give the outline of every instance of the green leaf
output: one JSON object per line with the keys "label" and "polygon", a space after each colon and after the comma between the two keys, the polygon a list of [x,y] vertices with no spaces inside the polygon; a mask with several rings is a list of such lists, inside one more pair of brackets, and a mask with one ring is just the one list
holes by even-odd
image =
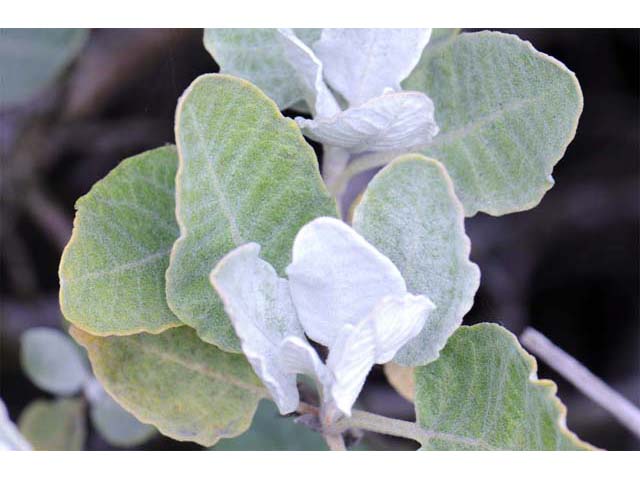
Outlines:
{"label": "green leaf", "polygon": [[486,323],[468,327],[461,327],[450,339],[437,361],[416,369],[416,411],[418,424],[425,430],[439,432],[422,445],[424,449],[445,450],[565,450],[592,449],[592,446],[582,441],[566,428],[566,409],[556,396],[556,386],[551,380],[537,380],[537,365],[535,359],[522,349],[514,335],[498,325]]}
{"label": "green leaf", "polygon": [[62,256],[60,267],[60,305],[66,319],[84,331],[97,335],[124,335],[142,332],[156,333],[181,324],[167,305],[165,295],[165,275],[172,246],[179,233],[174,214],[175,207],[174,188],[177,160],[176,147],[166,146],[126,159],[108,175],[93,186],[89,193],[76,202],[77,211],[72,236]]}
{"label": "green leaf", "polygon": [[402,348],[393,361],[406,366],[423,365],[435,359],[449,337],[461,323],[463,317],[473,304],[473,299],[479,284],[479,268],[469,260],[470,242],[465,233],[463,210],[453,191],[453,187],[445,169],[439,162],[416,154],[409,154],[398,158],[374,177],[354,211],[353,227],[393,262],[403,275],[410,293],[426,295],[437,307],[429,316],[421,333]]}
{"label": "green leaf", "polygon": [[[233,75],[243,78],[255,84],[277,103],[279,109],[286,109],[301,101],[305,101],[305,88],[298,78],[294,67],[288,64],[281,40],[281,33],[275,28],[254,28],[250,29],[232,28],[227,29],[217,28],[204,30],[204,43],[205,47],[219,65],[222,73]],[[313,39],[318,34],[312,29],[301,29],[306,31],[302,33],[304,38]]]}
{"label": "green leaf", "polygon": [[179,102],[176,117],[176,136],[180,159],[176,181],[177,201],[177,216],[181,234],[173,249],[167,276],[167,298],[170,307],[183,322],[195,328],[202,339],[229,351],[239,352],[239,342],[216,294],[209,284],[208,275],[222,257],[233,248],[252,241],[261,244],[261,256],[274,267],[281,276],[290,259],[293,240],[298,230],[310,220],[323,215],[337,215],[336,206],[323,185],[314,153],[293,121],[282,117],[276,105],[254,86],[240,79],[224,75],[203,75],[192,83]]}
{"label": "green leaf", "polygon": [[216,450],[235,451],[308,451],[327,450],[327,446],[320,434],[311,430],[305,426],[296,424],[292,418],[280,416],[272,401],[262,401],[259,406],[250,429],[239,437],[220,441],[213,449]]}
{"label": "green leaf", "polygon": [[220,438],[237,436],[249,427],[259,400],[267,395],[245,358],[240,355],[226,353],[200,340],[192,329],[185,327],[174,328],[157,335],[145,334],[122,336],[97,337],[72,327],[71,334],[87,351],[96,376],[107,392],[120,404],[142,422],[154,425],[164,434],[178,440],[193,441],[205,446],[212,446]]}
{"label": "green leaf", "polygon": [[73,451],[83,450],[86,434],[86,428],[84,404],[82,399],[59,399],[54,401],[37,400],[28,405],[21,415],[18,422],[20,430],[25,437],[32,445],[34,450]]}
{"label": "green leaf", "polygon": [[71,395],[78,392],[83,386],[89,375],[85,362],[77,346],[67,335],[53,328],[41,327],[36,327],[28,330],[21,336],[21,341],[20,357],[22,368],[32,382],[40,388],[55,395]]}
{"label": "green leaf", "polygon": [[96,400],[91,402],[90,417],[93,425],[103,438],[112,445],[119,447],[133,447],[143,443],[152,437],[156,431],[151,425],[144,424],[139,421],[130,413],[125,410],[106,393],[103,390]]}
{"label": "green leaf", "polygon": [[464,205],[467,216],[472,216],[478,211],[499,215],[529,209],[538,204],[544,194],[554,184],[551,175],[554,166],[562,157],[576,130],[583,103],[580,87],[575,75],[557,60],[535,50],[530,43],[513,36],[496,32],[478,32],[451,36],[426,49],[419,64],[402,86],[407,90],[419,90],[429,95],[435,104],[436,121],[442,131],[422,152],[443,162],[452,178],[458,195]]}
{"label": "green leaf", "polygon": [[27,101],[54,80],[69,64],[77,55],[83,47],[88,36],[88,29],[52,29],[0,29],[0,108],[11,106]]}

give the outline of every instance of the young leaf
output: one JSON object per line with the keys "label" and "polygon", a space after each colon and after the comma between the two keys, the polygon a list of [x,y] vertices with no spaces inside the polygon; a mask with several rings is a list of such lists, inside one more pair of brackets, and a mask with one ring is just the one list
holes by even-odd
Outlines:
{"label": "young leaf", "polygon": [[331,396],[338,409],[346,415],[351,415],[351,408],[362,388],[372,366],[377,363],[382,364],[391,360],[403,345],[420,333],[430,312],[436,307],[426,297],[406,294],[401,296],[387,296],[380,301],[369,315],[355,325],[345,324],[340,331],[335,341],[330,348],[327,364],[335,379],[331,386]]}
{"label": "young leaf", "polygon": [[380,96],[388,89],[399,91],[401,81],[407,77],[419,61],[422,51],[429,40],[431,29],[323,29],[320,40],[313,45],[314,50],[324,65],[326,77],[330,85],[334,88],[352,105],[359,105],[374,97]]}
{"label": "young leaf", "polygon": [[152,150],[125,160],[103,179],[94,185],[88,194],[78,200],[76,204],[77,212],[72,236],[62,256],[60,267],[60,305],[65,318],[79,328],[95,335],[124,335],[141,332],[155,333],[180,324],[167,305],[165,297],[165,275],[172,246],[179,233],[175,218],[174,179],[177,167],[176,147],[168,146]]}
{"label": "young leaf", "polygon": [[314,119],[295,118],[305,135],[324,144],[340,147],[351,153],[359,153],[367,151],[395,151],[409,150],[427,145],[439,131],[435,122],[433,102],[425,95],[418,92],[398,92],[383,95],[373,98],[362,104],[348,109],[331,117]]}
{"label": "young leaf", "polygon": [[211,273],[210,278],[212,284],[220,296],[242,345],[242,350],[258,375],[268,389],[282,414],[287,414],[295,411],[299,403],[296,374],[286,369],[280,359],[279,347],[285,337],[294,336],[303,339],[304,333],[298,321],[295,309],[292,302],[287,280],[279,277],[271,265],[259,258],[260,246],[255,243],[249,243],[233,250],[222,259]]}
{"label": "young leaf", "polygon": [[32,445],[34,450],[73,451],[82,450],[85,442],[86,432],[85,410],[83,400],[77,399],[37,400],[28,405],[21,415],[18,422],[20,430],[25,437]]}
{"label": "young leaf", "polygon": [[478,211],[499,215],[531,208],[538,204],[544,194],[553,184],[551,173],[554,166],[562,157],[576,130],[583,103],[580,87],[573,73],[558,61],[535,50],[529,42],[522,41],[516,36],[493,32],[479,32],[459,35],[426,49],[418,66],[403,83],[404,89],[423,91],[433,99],[440,133],[422,152],[443,162],[452,178],[458,195],[464,205],[466,216],[472,216]]}
{"label": "young leaf", "polygon": [[462,208],[453,191],[453,187],[445,169],[437,161],[414,154],[399,157],[373,178],[354,212],[352,226],[396,265],[406,280],[408,291],[415,294],[423,294],[433,301],[437,308],[430,315],[421,333],[404,347],[393,360],[403,365],[423,365],[435,359],[449,337],[461,323],[463,317],[473,304],[473,299],[479,284],[479,268],[469,260],[470,242],[464,231],[464,217]]}
{"label": "young leaf", "polygon": [[315,155],[293,121],[283,117],[274,103],[255,87],[244,80],[224,75],[211,74],[197,78],[181,98],[176,112],[176,136],[180,160],[176,181],[177,195],[177,216],[181,234],[173,249],[167,276],[167,298],[170,307],[183,322],[195,328],[204,340],[229,351],[240,352],[239,341],[208,279],[210,271],[224,255],[235,247],[253,241],[262,245],[262,255],[280,274],[289,262],[293,238],[302,225],[320,215],[337,215],[335,203],[330,197],[321,180]]}
{"label": "young leaf", "polygon": [[332,346],[343,326],[356,324],[368,316],[379,301],[386,296],[400,296],[406,293],[405,282],[395,265],[352,229],[341,221],[331,218],[319,218],[303,227],[296,237],[293,247],[293,261],[286,270],[290,281],[291,294],[301,323],[310,338],[326,346]]}
{"label": "young leaf", "polygon": [[303,43],[293,32],[291,29],[279,29],[282,38],[280,38],[286,60],[293,68],[297,76],[307,104],[310,108],[314,116],[325,117],[329,117],[335,115],[340,112],[340,108],[335,98],[328,88],[324,81],[322,64],[310,48]]}
{"label": "young leaf", "polygon": [[77,346],[67,335],[53,328],[41,327],[37,327],[27,330],[21,337],[20,359],[22,368],[31,381],[40,388],[52,394],[64,396],[74,394],[80,390],[89,376],[88,370]]}
{"label": "young leaf", "polygon": [[0,72],[2,72],[2,82],[0,90],[0,108],[10,107],[26,101],[43,89],[63,71],[82,49],[88,36],[88,29],[60,29],[52,28],[30,29],[3,28],[0,32]]}
{"label": "young leaf", "polygon": [[156,431],[154,427],[140,422],[133,415],[122,408],[118,403],[113,400],[103,389],[98,398],[91,401],[90,416],[93,425],[103,438],[110,444],[114,446],[126,448],[134,447],[145,442],[153,436]]}
{"label": "young leaf", "polygon": [[294,419],[280,416],[273,403],[264,399],[259,406],[250,429],[237,438],[221,440],[212,450],[221,451],[320,451],[327,450],[327,446],[320,434],[302,425],[295,423]]}
{"label": "young leaf", "polygon": [[536,374],[537,367],[535,359],[521,348],[514,334],[495,324],[479,324],[471,327],[461,327],[452,336],[436,362],[416,369],[416,412],[418,424],[427,431],[437,430],[438,434],[423,443],[422,449],[445,450],[566,450],[592,449],[590,445],[578,439],[566,426],[566,409],[557,397],[555,384],[548,380],[538,380]]}
{"label": "young leaf", "polygon": [[10,419],[9,414],[3,400],[0,397],[0,451],[9,451],[14,450],[25,451],[32,450],[32,447],[20,432],[16,425]]}
{"label": "young leaf", "polygon": [[237,436],[249,427],[258,402],[266,393],[243,356],[226,353],[200,340],[193,330],[187,327],[172,328],[158,335],[142,334],[126,336],[95,337],[72,326],[71,334],[88,352],[96,377],[113,398],[142,422],[154,425],[164,434],[175,439],[193,441],[205,446],[212,446],[220,438]]}

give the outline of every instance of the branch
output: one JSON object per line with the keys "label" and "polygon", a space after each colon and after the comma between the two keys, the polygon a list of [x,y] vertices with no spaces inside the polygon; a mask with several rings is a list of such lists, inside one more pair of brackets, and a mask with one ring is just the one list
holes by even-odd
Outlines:
{"label": "branch", "polygon": [[620,423],[640,438],[640,410],[629,401],[602,381],[576,360],[554,344],[542,334],[533,328],[527,327],[520,337],[520,341],[523,345],[564,377],[580,391],[599,405],[610,412]]}

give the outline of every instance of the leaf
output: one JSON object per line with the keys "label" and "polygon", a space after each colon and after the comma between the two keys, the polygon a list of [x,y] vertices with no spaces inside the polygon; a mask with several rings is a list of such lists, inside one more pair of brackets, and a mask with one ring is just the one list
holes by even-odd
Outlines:
{"label": "leaf", "polygon": [[28,442],[22,435],[15,424],[11,420],[8,412],[3,400],[0,397],[0,451],[7,451],[16,450],[23,451],[32,450],[31,446]]}
{"label": "leaf", "polygon": [[295,411],[300,403],[296,380],[296,374],[286,369],[280,359],[279,347],[285,337],[294,336],[304,340],[304,333],[299,323],[292,301],[287,280],[279,277],[271,265],[259,258],[260,246],[254,243],[249,243],[233,250],[222,259],[211,273],[210,280],[223,302],[226,311],[242,344],[242,351],[247,357],[257,375],[261,378],[282,414],[287,414]]}
{"label": "leaf", "polygon": [[453,191],[453,187],[446,171],[439,162],[416,154],[410,154],[398,158],[374,177],[354,211],[353,226],[360,233],[376,248],[396,265],[404,277],[409,292],[427,296],[437,307],[430,315],[421,334],[408,343],[394,358],[394,362],[407,366],[421,365],[435,360],[449,337],[461,323],[464,316],[472,306],[475,293],[479,285],[479,268],[469,260],[470,242],[465,233],[463,210]]}
{"label": "leaf", "polygon": [[324,345],[331,347],[344,325],[354,325],[367,316],[384,296],[393,295],[401,296],[406,292],[405,282],[395,265],[346,224],[334,218],[319,218],[303,227],[296,237],[293,247],[293,259],[286,271],[289,278],[291,293],[300,322],[309,338]]}
{"label": "leaf", "polygon": [[493,32],[465,33],[426,49],[418,66],[403,83],[404,89],[423,91],[434,100],[437,122],[441,130],[439,136],[422,152],[445,163],[468,217],[479,211],[499,215],[529,209],[538,204],[544,194],[553,184],[551,173],[555,164],[562,158],[567,146],[574,137],[583,102],[580,87],[574,74],[558,61],[535,50],[529,42],[522,41],[516,36]]}
{"label": "leaf", "polygon": [[88,36],[88,29],[57,29],[53,28],[31,29],[11,29],[0,29],[0,108],[5,108],[25,102],[42,90],[58,76],[71,62],[78,55],[85,43]]}
{"label": "leaf", "polygon": [[127,410],[142,422],[153,425],[164,434],[178,440],[193,441],[205,446],[211,446],[221,438],[237,436],[249,427],[258,402],[266,393],[243,356],[226,353],[200,340],[193,330],[187,327],[173,328],[156,335],[144,334],[124,336],[96,337],[73,327],[70,334],[87,350],[95,375],[108,393]]}
{"label": "leaf", "polygon": [[115,401],[106,392],[102,391],[98,398],[91,402],[90,417],[93,425],[102,437],[110,444],[114,446],[126,448],[134,447],[143,443],[150,439],[156,432],[155,428],[140,422],[130,413],[125,410]]}
{"label": "leaf", "polygon": [[392,386],[402,397],[411,402],[413,402],[415,397],[415,387],[414,368],[402,366],[395,363],[388,363],[384,365],[384,372],[388,381]]}
{"label": "leaf", "polygon": [[40,388],[52,394],[65,396],[77,393],[83,386],[90,374],[78,348],[67,335],[53,328],[41,327],[28,329],[21,337],[20,359],[22,368],[31,381]]}
{"label": "leaf", "polygon": [[250,429],[239,437],[220,441],[212,450],[235,451],[310,451],[327,450],[327,447],[321,435],[302,425],[296,424],[292,418],[280,416],[273,403],[264,399],[259,406]]}
{"label": "leaf", "polygon": [[34,450],[57,451],[78,451],[83,449],[86,437],[86,426],[83,399],[58,399],[53,401],[43,400],[37,400],[28,405],[21,415],[18,423],[21,432],[33,446]]}
{"label": "leaf", "polygon": [[323,63],[327,81],[335,89],[352,105],[359,105],[372,98],[382,95],[388,89],[400,91],[400,82],[408,76],[418,62],[422,51],[429,40],[431,29],[330,29],[323,29],[320,40],[315,43],[313,47],[317,55]]}
{"label": "leaf", "polygon": [[173,249],[167,276],[167,298],[170,307],[183,322],[195,328],[202,339],[228,351],[240,352],[239,342],[217,296],[211,287],[208,277],[211,270],[225,254],[235,247],[253,241],[261,245],[263,258],[274,266],[279,274],[289,262],[293,238],[302,225],[320,215],[337,215],[336,207],[322,183],[314,153],[292,120],[283,118],[275,104],[250,83],[229,76],[213,74],[201,76],[192,83],[179,102],[176,117],[176,135],[180,160],[177,177],[177,216],[181,234]]}
{"label": "leaf", "polygon": [[314,116],[323,117],[332,116],[340,112],[340,107],[324,81],[322,64],[310,48],[297,38],[291,29],[278,29],[281,35],[280,40],[286,61],[293,67],[306,102],[310,107]]}
{"label": "leaf", "polygon": [[181,324],[167,306],[165,296],[165,271],[169,263],[170,250],[179,233],[175,219],[174,181],[177,165],[176,147],[166,146],[126,159],[108,175],[92,187],[91,191],[76,202],[77,212],[72,236],[62,256],[60,267],[60,305],[66,319],[81,329],[95,335],[125,335],[142,332],[156,333]]}
{"label": "leaf", "polygon": [[581,441],[566,428],[566,409],[556,396],[556,385],[548,380],[537,380],[535,359],[524,351],[513,334],[498,325],[485,323],[458,329],[450,339],[437,361],[416,369],[416,411],[418,424],[425,430],[437,430],[438,434],[423,444],[423,449],[444,450],[573,450],[592,449],[591,445]]}
{"label": "leaf", "polygon": [[351,408],[358,396],[373,365],[389,362],[403,345],[420,333],[429,314],[435,307],[426,297],[407,294],[400,296],[388,296],[379,301],[371,313],[355,325],[345,324],[340,331],[335,341],[331,346],[327,362],[327,366],[333,374],[334,380],[330,388],[332,401],[336,404],[337,408],[347,416],[351,416]]}
{"label": "leaf", "polygon": [[285,61],[284,47],[281,42],[281,33],[276,28],[265,28],[243,29],[239,28],[217,29],[204,29],[204,43],[205,47],[219,65],[222,73],[233,75],[243,78],[255,84],[277,103],[278,107],[283,110],[292,106],[298,102],[305,99],[304,87],[299,80],[294,68]]}
{"label": "leaf", "polygon": [[358,106],[350,108],[329,118],[307,119],[299,117],[295,119],[307,137],[322,143],[343,148],[352,153],[359,153],[367,151],[388,151],[409,150],[429,144],[438,131],[438,127],[435,122],[433,103],[426,95],[418,92],[399,92],[386,94],[372,99]]}

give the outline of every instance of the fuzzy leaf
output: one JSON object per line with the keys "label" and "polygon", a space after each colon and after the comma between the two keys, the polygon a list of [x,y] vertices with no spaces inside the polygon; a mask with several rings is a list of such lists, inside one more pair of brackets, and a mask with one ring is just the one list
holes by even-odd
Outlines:
{"label": "fuzzy leaf", "polygon": [[322,64],[310,48],[303,43],[290,29],[278,29],[281,35],[280,39],[286,61],[293,67],[305,99],[314,116],[325,117],[332,116],[340,112],[340,107],[324,81]]}
{"label": "fuzzy leaf", "polygon": [[403,295],[406,291],[405,282],[395,265],[343,222],[332,218],[319,218],[303,227],[296,237],[293,247],[293,261],[287,269],[292,297],[301,323],[310,338],[324,345],[331,347],[343,326],[356,324],[368,315],[383,297],[389,295]]}
{"label": "fuzzy leaf", "polygon": [[377,363],[385,363],[391,360],[403,345],[420,333],[429,314],[435,307],[426,297],[408,294],[400,296],[386,296],[375,307],[371,313],[355,325],[347,324],[343,326],[331,348],[327,361],[327,366],[333,374],[334,380],[330,388],[332,400],[345,415],[351,415],[351,408],[362,388],[372,366]]}
{"label": "fuzzy leaf", "polygon": [[422,332],[399,352],[394,361],[403,365],[422,365],[434,360],[450,336],[461,323],[463,317],[473,304],[473,299],[479,284],[479,268],[469,260],[470,242],[465,233],[463,210],[453,191],[453,187],[446,171],[439,162],[414,154],[399,157],[373,178],[354,212],[353,227],[400,269],[410,293],[426,295],[436,306],[436,310],[431,313]]}
{"label": "fuzzy leaf", "polygon": [[21,345],[20,354],[21,366],[31,381],[40,388],[52,394],[65,396],[77,393],[82,387],[89,376],[88,370],[77,346],[69,337],[56,329],[44,327],[37,327],[27,330],[20,339]]}
{"label": "fuzzy leaf", "polygon": [[156,333],[181,323],[167,306],[165,295],[165,275],[172,246],[179,233],[174,214],[175,204],[174,179],[177,167],[176,147],[168,146],[152,150],[125,160],[104,178],[93,186],[90,192],[77,201],[73,234],[62,256],[60,267],[60,305],[65,318],[80,329],[96,335],[124,335],[141,332]]}
{"label": "fuzzy leaf", "polygon": [[286,109],[301,101],[305,101],[305,90],[296,73],[295,69],[286,62],[284,48],[281,42],[281,33],[276,28],[256,28],[250,29],[232,28],[226,29],[216,28],[204,30],[204,43],[205,47],[219,65],[222,73],[233,75],[249,80],[261,89],[271,98],[275,101],[280,109]]}
{"label": "fuzzy leaf", "polygon": [[37,400],[28,405],[19,418],[19,429],[32,446],[34,450],[59,451],[78,451],[83,449],[86,436],[86,423],[83,399],[77,399]]}
{"label": "fuzzy leaf", "polygon": [[264,399],[259,406],[250,429],[239,437],[220,441],[213,449],[219,451],[308,451],[327,450],[327,446],[320,434],[302,425],[295,423],[294,419],[280,416],[273,403]]}
{"label": "fuzzy leaf", "polygon": [[399,92],[382,95],[331,117],[314,119],[295,118],[305,135],[318,142],[343,148],[351,153],[359,153],[367,151],[406,151],[429,144],[438,131],[434,118],[434,109],[432,101],[424,94],[417,92]]}
{"label": "fuzzy leaf", "polygon": [[280,345],[285,337],[294,336],[303,339],[304,333],[298,321],[295,309],[292,302],[287,280],[280,278],[271,265],[259,258],[260,246],[255,243],[249,243],[233,250],[222,259],[211,273],[210,280],[222,300],[228,315],[241,342],[243,352],[247,357],[254,370],[269,390],[281,413],[285,415],[296,410],[299,400],[295,374],[285,368],[280,359]]}
{"label": "fuzzy leaf", "polygon": [[0,32],[0,108],[12,106],[27,101],[42,90],[58,76],[80,52],[88,36],[88,29],[60,29],[52,28],[30,29],[8,29],[2,28]]}
{"label": "fuzzy leaf", "polygon": [[566,426],[566,409],[556,396],[556,385],[548,380],[538,380],[536,374],[537,366],[534,358],[522,349],[514,335],[496,324],[479,324],[471,327],[461,327],[450,339],[437,361],[416,369],[416,412],[418,424],[425,430],[439,432],[421,445],[423,449],[450,450],[579,450],[592,448],[569,431]]}
{"label": "fuzzy leaf", "polygon": [[183,322],[195,328],[203,339],[226,350],[240,352],[239,341],[208,279],[211,270],[225,254],[235,247],[253,241],[261,245],[263,256],[280,274],[289,262],[293,238],[301,226],[320,215],[337,215],[335,203],[330,197],[321,180],[315,155],[292,120],[283,118],[275,104],[254,86],[240,79],[224,75],[203,75],[195,80],[180,99],[176,115],[176,136],[180,160],[176,181],[177,201],[176,212],[181,234],[173,249],[167,276],[167,299],[170,307]]}
{"label": "fuzzy leaf", "polygon": [[535,50],[531,45],[515,36],[494,32],[478,32],[452,36],[431,48],[426,48],[419,65],[403,83],[404,89],[424,91],[434,101],[437,122],[441,130],[435,141],[423,150],[425,154],[443,162],[452,178],[458,195],[464,205],[466,216],[472,216],[478,211],[499,215],[531,208],[538,204],[544,194],[553,184],[552,171],[574,136],[583,105],[582,94],[576,76],[558,61]]}
{"label": "fuzzy leaf", "polygon": [[24,451],[32,450],[32,448],[28,441],[24,438],[15,424],[11,420],[3,400],[0,398],[0,451],[9,451],[13,450]]}
{"label": "fuzzy leaf", "polygon": [[407,77],[419,61],[422,51],[429,40],[431,29],[323,29],[320,40],[313,45],[314,50],[324,65],[326,77],[330,85],[334,88],[352,105],[359,105],[374,97],[382,95],[388,89],[400,91],[400,82]]}
{"label": "fuzzy leaf", "polygon": [[174,328],[157,335],[143,334],[124,336],[96,337],[72,327],[71,334],[88,352],[96,377],[111,396],[143,423],[152,424],[164,434],[178,440],[193,441],[205,446],[212,446],[221,438],[237,436],[248,428],[260,398],[267,395],[244,356],[226,353],[200,340],[193,330],[187,327]]}
{"label": "fuzzy leaf", "polygon": [[103,390],[97,398],[91,402],[90,417],[93,425],[103,438],[111,445],[124,448],[134,447],[143,443],[150,439],[156,431],[154,427],[144,424],[139,421],[130,413],[125,410]]}

